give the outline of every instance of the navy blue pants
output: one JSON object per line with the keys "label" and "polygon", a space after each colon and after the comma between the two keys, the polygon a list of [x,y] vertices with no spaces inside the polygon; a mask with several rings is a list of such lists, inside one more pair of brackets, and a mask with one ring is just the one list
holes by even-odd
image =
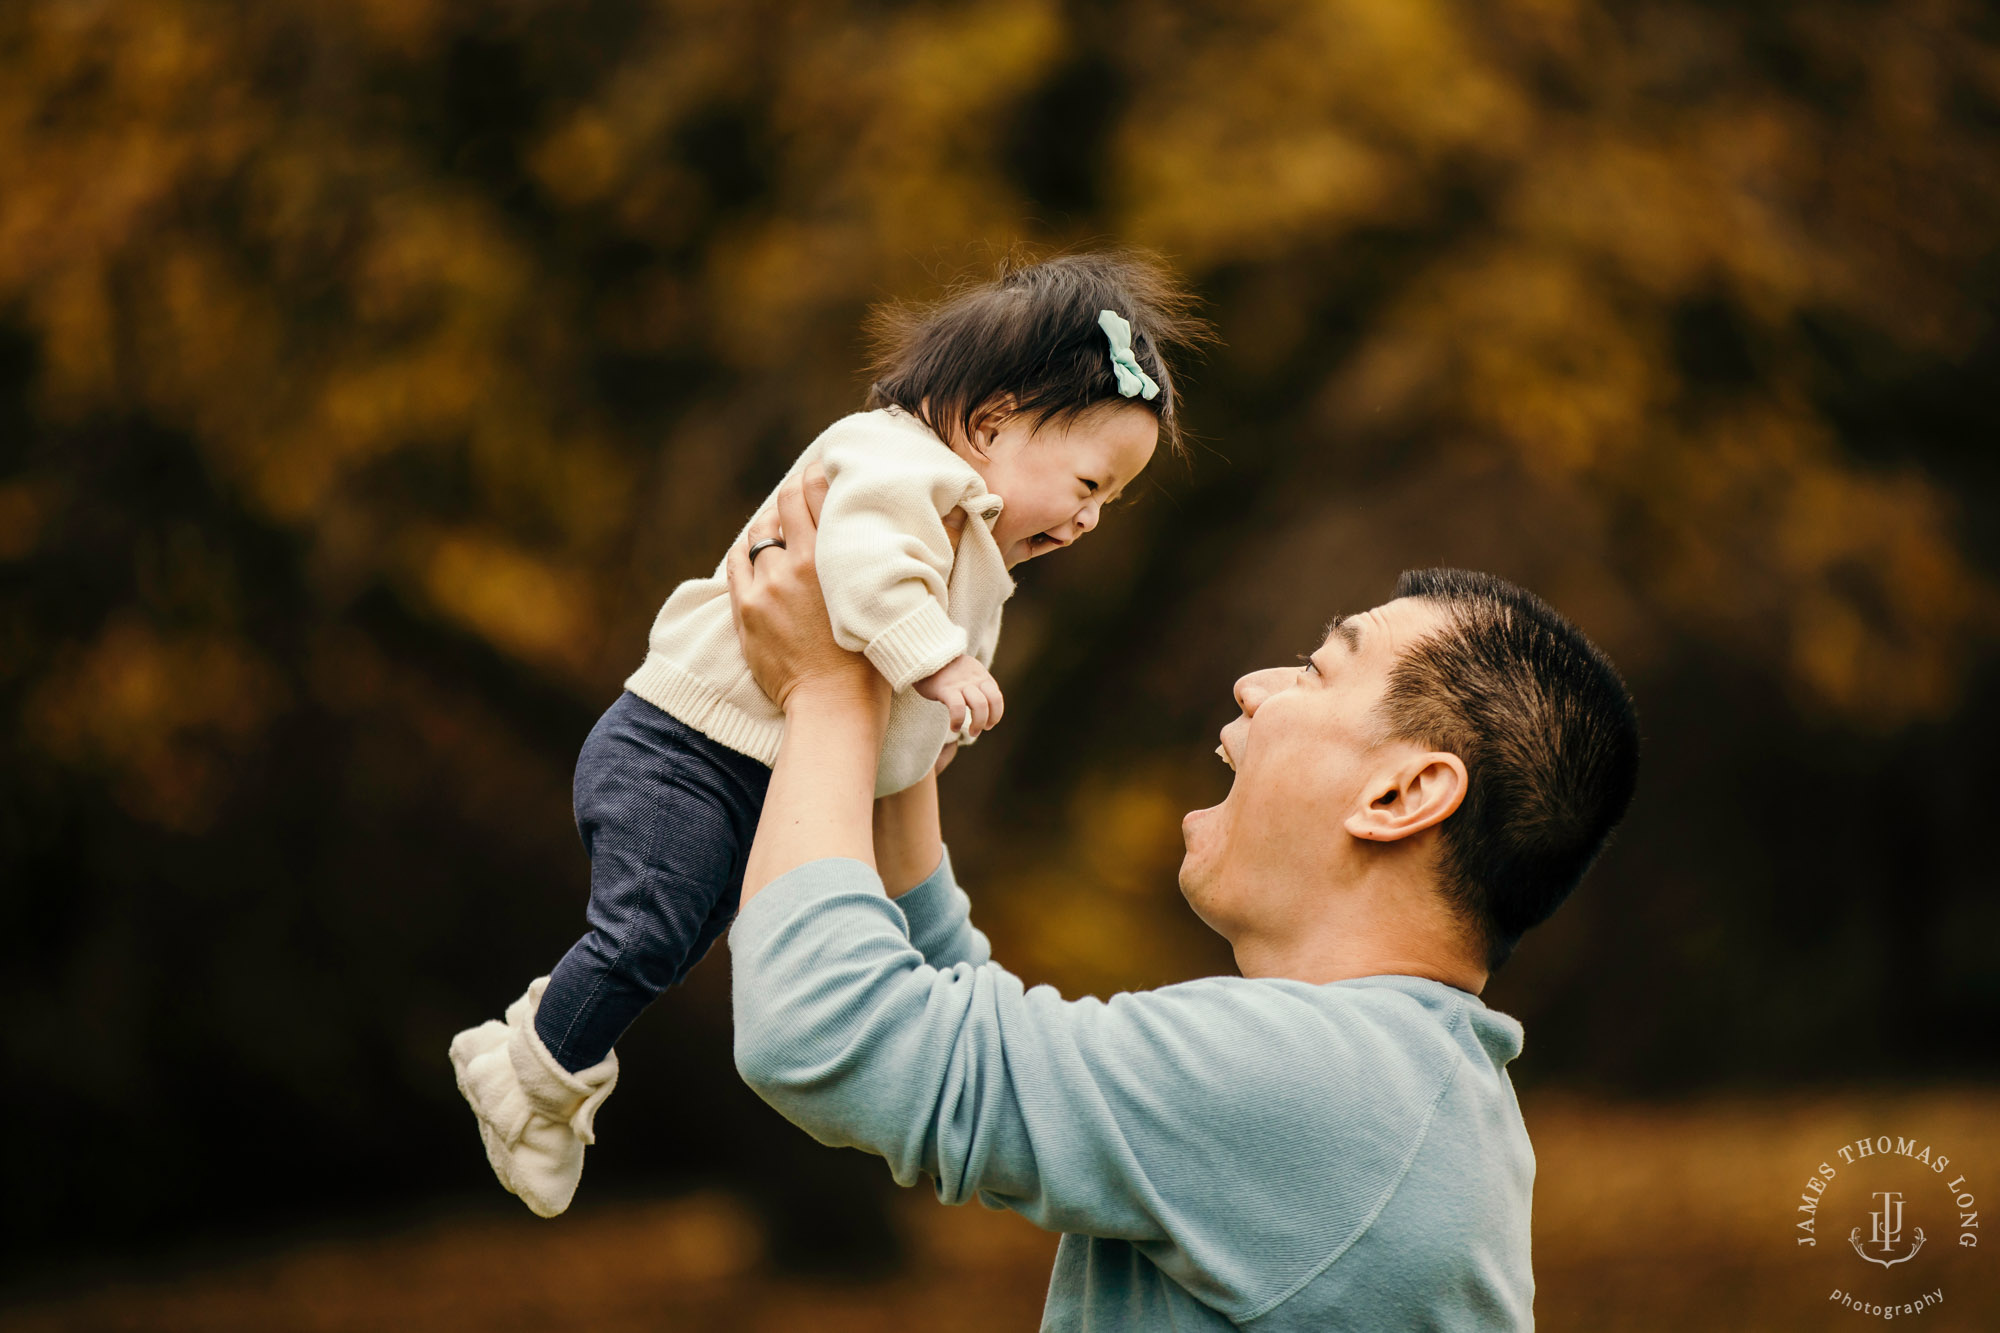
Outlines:
{"label": "navy blue pants", "polygon": [[592,868],[587,932],[554,968],[537,1012],[536,1031],[559,1064],[573,1072],[599,1062],[646,1005],[691,970],[733,918],[770,775],[769,767],[711,740],[628,691],[604,713],[582,746],[574,777],[574,817]]}

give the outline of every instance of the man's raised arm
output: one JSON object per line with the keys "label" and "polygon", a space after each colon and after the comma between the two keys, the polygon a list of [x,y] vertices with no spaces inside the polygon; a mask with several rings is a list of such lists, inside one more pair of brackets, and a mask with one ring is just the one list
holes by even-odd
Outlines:
{"label": "man's raised arm", "polygon": [[[747,656],[763,688],[787,710],[787,730],[751,854],[742,907],[731,935],[736,1067],[753,1089],[817,1139],[881,1154],[902,1184],[930,1174],[942,1199],[1008,1206],[1048,1229],[1131,1241],[1203,1301],[1248,1318],[1281,1264],[1246,1282],[1212,1272],[1194,1255],[1224,1252],[1229,1235],[1279,1231],[1343,1206],[1325,1184],[1377,1156],[1372,1177],[1388,1179],[1408,1140],[1336,1145],[1318,1130],[1354,1090],[1353,1069],[1391,1070],[1420,1082],[1401,1100],[1429,1105],[1440,1070],[1417,1069],[1365,1035],[1329,1032],[1311,1002],[1289,990],[1230,980],[1099,1000],[1066,1001],[1047,986],[1032,989],[989,960],[958,907],[938,913],[941,939],[930,941],[919,893],[955,886],[934,875],[910,890],[912,914],[888,896],[875,866],[872,772],[887,709],[871,668],[833,643],[809,568],[810,515],[796,496],[780,498],[789,549],[769,548],[754,571],[739,552],[730,564]],[[904,882],[935,845],[934,808],[920,804],[888,817],[903,822],[883,854]],[[1229,1130],[1191,1159],[1183,1120]]]}
{"label": "man's raised arm", "polygon": [[874,847],[878,871],[889,896],[895,899],[907,922],[910,941],[930,965],[945,969],[959,962],[984,963],[992,957],[988,938],[969,922],[969,899],[956,883],[949,855],[942,843],[938,805],[937,779],[956,751],[956,742],[948,742],[931,774],[921,782],[901,792],[876,799],[874,813]]}

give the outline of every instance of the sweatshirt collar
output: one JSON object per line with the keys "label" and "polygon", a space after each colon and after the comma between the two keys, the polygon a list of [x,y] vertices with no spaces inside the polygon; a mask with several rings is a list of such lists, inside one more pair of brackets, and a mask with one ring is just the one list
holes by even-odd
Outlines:
{"label": "sweatshirt collar", "polygon": [[1399,974],[1384,974],[1324,983],[1331,986],[1392,989],[1411,996],[1428,1010],[1443,1016],[1454,1008],[1462,1007],[1465,1021],[1471,1024],[1476,1037],[1497,1066],[1503,1066],[1517,1057],[1523,1048],[1524,1030],[1519,1021],[1510,1016],[1488,1008],[1477,995],[1431,979]]}

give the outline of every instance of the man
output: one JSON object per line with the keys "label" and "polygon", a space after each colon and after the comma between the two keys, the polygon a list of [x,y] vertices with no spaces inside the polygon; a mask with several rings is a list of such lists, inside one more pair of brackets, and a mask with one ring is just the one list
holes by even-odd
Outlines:
{"label": "man", "polygon": [[1185,816],[1181,887],[1194,911],[1231,942],[1241,973],[1100,1001],[1029,989],[990,959],[938,838],[935,779],[871,806],[874,765],[887,712],[886,686],[864,661],[833,644],[816,588],[811,497],[794,487],[748,543],[782,534],[786,545],[732,555],[730,578],[747,658],[788,719],[731,936],[737,1068],[752,1088],[819,1140],[882,1154],[901,1184],[928,1173],[945,1203],[978,1198],[1062,1233],[1044,1329],[1510,1329],[1531,1327],[1530,1209],[1534,1159],[1505,1067],[1521,1049],[1521,1027],[1477,999],[1495,965],[1572,890],[1628,804],[1636,772],[1636,722],[1623,684],[1603,654],[1541,601],[1492,577],[1447,570],[1405,575],[1394,601],[1336,622],[1306,663],[1245,675],[1218,750],[1236,773],[1223,803]]}

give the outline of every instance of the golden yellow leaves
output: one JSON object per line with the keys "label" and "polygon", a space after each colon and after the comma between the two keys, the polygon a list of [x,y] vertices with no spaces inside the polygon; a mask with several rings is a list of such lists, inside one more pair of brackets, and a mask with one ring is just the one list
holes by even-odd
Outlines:
{"label": "golden yellow leaves", "polygon": [[238,637],[205,631],[170,633],[127,613],[112,620],[92,642],[65,654],[30,702],[24,723],[48,753],[73,766],[102,771],[113,794],[131,813],[177,832],[200,832],[213,820],[235,777],[230,770],[288,698],[282,682],[268,664]]}
{"label": "golden yellow leaves", "polygon": [[57,508],[56,486],[50,481],[11,480],[0,484],[0,562],[16,561],[24,558],[34,551]]}
{"label": "golden yellow leaves", "polygon": [[[1589,529],[1644,533],[1617,571],[1662,622],[1746,644],[1820,707],[1885,723],[1949,709],[1967,647],[1990,621],[1990,592],[1959,551],[1949,500],[1916,468],[1879,473],[1856,464],[1820,402],[1800,322],[1834,311],[1923,356],[1960,357],[1982,337],[1983,315],[1964,289],[1989,243],[2000,165],[1951,110],[1964,89],[2000,89],[2000,64],[1955,3],[1795,15],[1786,31],[1835,91],[1790,88],[1755,65],[1744,19],[1725,8],[1660,6],[1633,18],[1574,0],[1346,0],[1072,10],[1049,1],[894,7],[667,0],[630,11],[585,68],[537,64],[535,7],[274,3],[248,8],[134,0],[114,6],[30,6],[0,20],[0,295],[36,338],[39,407],[52,421],[139,417],[195,438],[214,475],[266,522],[300,535],[329,596],[380,583],[541,671],[604,682],[628,656],[592,634],[708,560],[714,506],[760,490],[741,460],[853,401],[858,316],[873,299],[922,295],[974,245],[1090,236],[1159,248],[1236,295],[1218,314],[1241,362],[1215,379],[1220,395],[1305,394],[1265,410],[1316,449],[1374,440],[1454,446],[1482,466],[1519,468]],[[1008,137],[1040,89],[1083,57],[1106,83],[1101,123],[1058,128],[1102,147],[1097,215],[1049,218],[1014,177]],[[467,44],[506,49],[528,103],[511,127],[461,126],[520,152],[514,196],[469,173],[433,119],[463,111],[395,81],[449,82]],[[1724,304],[1743,325],[1743,380],[1718,386],[1684,364],[1687,309]],[[681,378],[625,420],[595,377],[622,361],[644,400],[667,369]],[[1356,283],[1347,246],[1393,235],[1403,266]],[[32,550],[50,511],[15,494],[5,551]],[[635,497],[662,443],[671,457],[646,506]],[[632,538],[660,559],[626,589]],[[1200,422],[1226,450],[1238,420]]]}
{"label": "golden yellow leaves", "polygon": [[1104,886],[1120,893],[1154,892],[1159,888],[1162,874],[1179,862],[1178,830],[1186,804],[1184,782],[1176,782],[1170,770],[1125,772],[1115,780],[1102,773],[1087,778],[1076,793],[1072,814],[1079,867]]}
{"label": "golden yellow leaves", "polygon": [[630,154],[630,137],[608,117],[593,108],[577,112],[558,131],[548,136],[531,156],[532,165],[539,180],[552,195],[571,208],[599,200],[619,184]]}
{"label": "golden yellow leaves", "polygon": [[1174,903],[1175,868],[1181,859],[1180,819],[1190,797],[1188,775],[1169,766],[1149,764],[1115,774],[1099,771],[1084,775],[1068,811],[1067,827],[1038,858],[1042,872],[981,887],[980,919],[1002,939],[1007,955],[1030,959],[1038,981],[1045,980],[1070,993],[1100,994],[1161,984],[1217,970],[1226,957],[1215,940],[1183,910],[1162,910]]}
{"label": "golden yellow leaves", "polygon": [[[314,11],[277,7],[254,17],[166,2],[93,10],[47,6],[32,11],[0,92],[0,292],[23,300],[40,339],[40,408],[56,420],[140,414],[195,435],[215,470],[265,518],[302,531],[325,547],[320,564],[342,588],[383,577],[524,659],[569,675],[591,635],[579,626],[574,569],[533,553],[549,534],[587,554],[624,528],[631,478],[597,429],[549,393],[574,357],[544,276],[485,200],[359,122],[360,105],[287,102],[283,88],[252,94],[250,80],[283,24],[336,23]],[[537,535],[536,544],[422,524],[423,539],[385,540],[406,519],[354,494],[374,470],[416,453],[466,476],[482,513]],[[136,680],[168,680],[181,659],[126,636],[118,642]],[[381,34],[393,46],[418,41],[430,19],[408,6]],[[33,543],[26,501],[12,546]],[[470,571],[472,550],[492,554],[494,569]]]}
{"label": "golden yellow leaves", "polygon": [[[1555,490],[1616,515],[1635,551],[1620,562],[1660,613],[1769,663],[1807,702],[1874,728],[1949,711],[1971,645],[1993,628],[1994,592],[1958,550],[1949,500],[1914,467],[1885,475],[1852,462],[1815,401],[1814,362],[1799,323],[1837,311],[1929,352],[1969,350],[1983,325],[1946,274],[1968,274],[1981,245],[1973,222],[2000,200],[1993,163],[1966,158],[1970,137],[1940,118],[1955,9],[1805,22],[1799,41],[1851,66],[1865,112],[1850,125],[1748,73],[1738,25],[1718,13],[1660,12],[1626,35],[1587,10],[1506,13],[1543,36],[1575,103],[1535,98],[1504,44],[1424,37],[1427,78],[1361,77],[1351,60],[1424,29],[1425,5],[1377,23],[1374,6],[1356,3],[1267,13],[1253,34],[1227,33],[1188,62],[1201,96],[1158,105],[1185,118],[1154,147],[1131,125],[1122,151],[1155,171],[1132,176],[1134,220],[1219,263],[1280,257],[1386,221],[1406,227],[1425,218],[1435,151],[1461,153],[1490,178],[1492,216],[1415,273],[1368,322],[1349,361],[1329,371],[1321,419],[1346,439],[1443,438],[1468,451],[1498,450]],[[1262,357],[1284,357],[1264,326],[1297,323],[1259,310],[1243,339]],[[1711,329],[1688,317],[1708,304],[1727,306],[1742,327]],[[1730,383],[1690,360],[1740,360]],[[1487,98],[1482,121],[1455,113],[1466,96]],[[1339,170],[1324,143],[1361,144]],[[1408,179],[1368,168],[1372,153]]]}
{"label": "golden yellow leaves", "polygon": [[[1974,634],[1990,633],[1999,610],[1993,589],[1969,568],[1954,539],[1955,509],[1933,482],[1912,469],[1867,473],[1842,463],[1815,423],[1773,415],[1715,422],[1712,434],[1689,451],[1702,460],[1712,499],[1692,511],[1705,519],[1683,552],[1685,569],[1668,587],[1682,615],[1722,626],[1748,644],[1775,638],[1777,654],[1807,702],[1836,711],[1865,730],[1891,730],[1914,719],[1944,716],[1954,709]],[[1693,572],[1703,567],[1713,575],[1704,588]]]}
{"label": "golden yellow leaves", "polygon": [[1133,38],[1145,60],[1132,111],[1120,129],[1115,173],[1132,238],[1201,265],[1274,258],[1299,245],[1323,244],[1358,226],[1418,215],[1429,189],[1428,170],[1449,154],[1496,156],[1513,151],[1528,124],[1528,107],[1509,77],[1472,49],[1459,7],[1437,0],[1341,0],[1337,3],[1245,6],[1223,24],[1176,23],[1172,14],[1138,25]]}
{"label": "golden yellow leaves", "polygon": [[1061,32],[1050,4],[986,3],[937,12],[868,17],[831,11],[786,33],[792,59],[777,65],[769,113],[775,153],[776,216],[721,235],[710,257],[711,308],[718,345],[737,364],[766,367],[783,361],[824,311],[860,311],[866,302],[925,282],[924,266],[943,249],[956,253],[969,241],[996,241],[1019,234],[1021,201],[994,167],[994,156],[1008,109],[1060,55]]}
{"label": "golden yellow leaves", "polygon": [[561,570],[508,544],[461,531],[430,542],[413,539],[423,549],[421,587],[435,606],[454,620],[513,655],[562,674],[585,675],[599,645],[602,624],[598,602],[588,582],[575,571]]}

